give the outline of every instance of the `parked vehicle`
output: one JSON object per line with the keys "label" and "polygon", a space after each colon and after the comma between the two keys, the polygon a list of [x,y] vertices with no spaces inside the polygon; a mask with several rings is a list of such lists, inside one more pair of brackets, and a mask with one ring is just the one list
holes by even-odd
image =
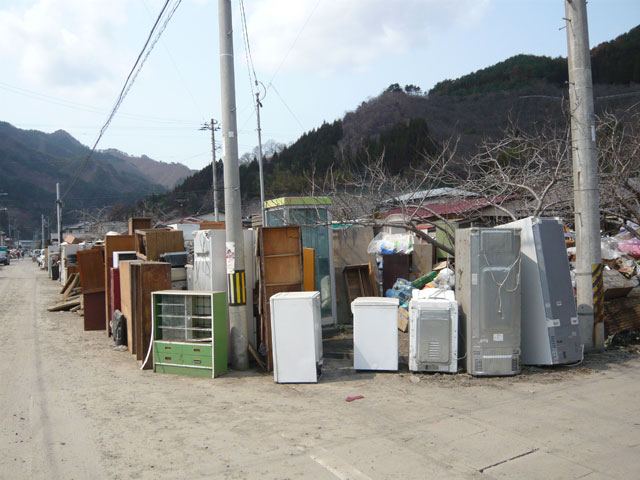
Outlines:
{"label": "parked vehicle", "polygon": [[10,264],[10,260],[9,256],[8,247],[4,246],[0,246],[0,264],[8,265]]}

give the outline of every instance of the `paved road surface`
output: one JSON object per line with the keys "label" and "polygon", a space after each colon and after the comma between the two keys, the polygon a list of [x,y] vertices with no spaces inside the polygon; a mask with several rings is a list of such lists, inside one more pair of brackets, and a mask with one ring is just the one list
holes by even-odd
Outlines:
{"label": "paved road surface", "polygon": [[[511,378],[477,379],[466,376],[354,373],[346,360],[326,360],[325,374],[318,385],[276,385],[268,375],[234,372],[213,381],[140,371],[130,353],[114,350],[104,332],[83,332],[81,317],[71,313],[47,313],[45,308],[59,298],[59,287],[27,259],[0,268],[0,479],[148,479],[182,478],[351,479],[500,478],[545,479],[640,479],[640,357],[624,350],[589,356],[581,366],[557,369],[527,369],[524,375]],[[346,396],[362,395],[366,398],[347,404]]]}

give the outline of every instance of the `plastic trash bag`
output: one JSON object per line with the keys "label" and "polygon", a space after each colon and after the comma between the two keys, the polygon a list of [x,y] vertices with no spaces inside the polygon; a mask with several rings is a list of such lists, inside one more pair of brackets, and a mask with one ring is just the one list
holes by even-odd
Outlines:
{"label": "plastic trash bag", "polygon": [[392,234],[381,232],[373,238],[369,244],[367,251],[370,254],[390,254],[399,253],[408,254],[413,251],[413,241],[412,234]]}
{"label": "plastic trash bag", "polygon": [[454,271],[448,268],[445,268],[440,271],[436,277],[433,282],[436,286],[441,288],[444,287],[451,288],[455,287],[455,275]]}
{"label": "plastic trash bag", "polygon": [[622,255],[618,248],[618,242],[615,238],[609,237],[601,238],[601,254],[603,259],[608,260],[614,260],[620,258]]}
{"label": "plastic trash bag", "polygon": [[640,240],[636,238],[632,238],[618,243],[618,248],[621,252],[631,256],[635,258],[640,258]]}

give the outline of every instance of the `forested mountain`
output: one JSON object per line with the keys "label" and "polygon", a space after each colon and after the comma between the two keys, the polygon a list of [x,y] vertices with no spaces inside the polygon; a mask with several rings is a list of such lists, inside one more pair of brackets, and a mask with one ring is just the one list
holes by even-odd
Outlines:
{"label": "forested mountain", "polygon": [[[429,94],[448,95],[465,95],[501,91],[515,89],[541,82],[556,86],[563,86],[568,80],[567,58],[554,58],[521,54],[489,67],[467,75],[455,80],[445,80],[435,85]],[[593,84],[619,84],[640,83],[640,25],[613,40],[600,44],[591,50]]]}
{"label": "forested mountain", "polygon": [[[440,82],[426,96],[418,86],[392,84],[376,97],[363,102],[341,119],[323,125],[302,135],[297,141],[266,158],[264,164],[266,197],[301,194],[309,191],[311,177],[322,178],[330,171],[334,174],[348,174],[358,170],[364,160],[384,154],[385,165],[392,174],[410,172],[411,166],[424,160],[424,155],[437,153],[447,139],[458,138],[457,155],[463,160],[476,152],[481,141],[486,138],[498,138],[509,122],[517,123],[521,128],[530,129],[543,124],[566,125],[567,67],[566,59],[518,55],[492,66],[457,79]],[[596,111],[624,108],[636,102],[640,79],[640,26],[612,41],[599,45],[592,50],[592,62]],[[166,208],[172,208],[178,199],[191,213],[211,208],[211,166],[190,177],[171,194],[154,199]],[[241,189],[245,206],[259,198],[258,159],[251,159],[240,166]],[[218,166],[218,181],[222,182],[222,162]]]}
{"label": "forested mountain", "polygon": [[[39,230],[41,212],[48,216],[55,211],[56,183],[60,182],[62,194],[70,186],[90,150],[62,129],[50,134],[33,130],[19,129],[6,122],[0,122],[0,192],[9,194],[2,197],[2,207],[8,207],[12,216],[15,216],[24,238],[29,238],[31,230]],[[164,192],[178,180],[192,171],[185,167],[176,169],[176,165],[167,165],[168,172],[174,175],[179,172],[180,176],[175,176],[173,182],[169,184],[169,176],[165,176],[164,185],[142,170],[136,159],[120,152],[98,151],[92,157],[82,171],[65,201],[65,221],[74,220],[74,211],[119,203],[126,204],[155,192]],[[3,209],[0,213],[0,230],[8,230],[8,215]],[[149,159],[158,170],[157,174],[161,174],[162,164]]]}

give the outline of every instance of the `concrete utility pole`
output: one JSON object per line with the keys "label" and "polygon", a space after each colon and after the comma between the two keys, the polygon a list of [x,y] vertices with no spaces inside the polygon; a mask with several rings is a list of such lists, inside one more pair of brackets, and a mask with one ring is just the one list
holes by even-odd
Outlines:
{"label": "concrete utility pole", "polygon": [[568,51],[569,95],[570,99],[572,155],[573,163],[576,240],[576,260],[577,310],[581,336],[586,350],[604,348],[604,324],[602,320],[603,297],[602,286],[602,262],[600,242],[600,225],[598,179],[594,106],[586,5],[586,0],[565,0],[566,23]]}
{"label": "concrete utility pole", "polygon": [[234,63],[232,28],[232,13],[230,0],[219,0],[219,31],[220,65],[222,100],[222,130],[224,150],[224,182],[226,246],[229,314],[229,323],[231,342],[231,357],[233,369],[248,370],[248,324],[246,312],[246,287],[241,204],[238,158],[237,128],[235,94]]}
{"label": "concrete utility pole", "polygon": [[41,248],[44,249],[45,247],[45,237],[44,220],[44,216],[45,215],[41,214]]}
{"label": "concrete utility pole", "polygon": [[[259,96],[259,90],[256,94],[256,105],[257,121],[258,143],[258,154],[260,190],[261,210],[262,226],[267,226],[266,221],[264,205],[265,205],[264,190],[263,165],[263,157],[261,139],[260,109],[262,106]],[[258,82],[256,80],[256,86],[258,86]]]}
{"label": "concrete utility pole", "polygon": [[211,130],[212,136],[212,186],[213,192],[214,214],[214,219],[217,223],[219,220],[219,216],[217,188],[217,180],[216,157],[215,132],[217,130],[219,130],[219,123],[212,118],[210,123],[205,123],[199,130]]}
{"label": "concrete utility pole", "polygon": [[57,221],[57,227],[58,241],[58,245],[61,245],[62,241],[61,236],[61,216],[62,214],[61,209],[60,188],[60,184],[56,182],[56,193],[57,199],[56,199]]}

